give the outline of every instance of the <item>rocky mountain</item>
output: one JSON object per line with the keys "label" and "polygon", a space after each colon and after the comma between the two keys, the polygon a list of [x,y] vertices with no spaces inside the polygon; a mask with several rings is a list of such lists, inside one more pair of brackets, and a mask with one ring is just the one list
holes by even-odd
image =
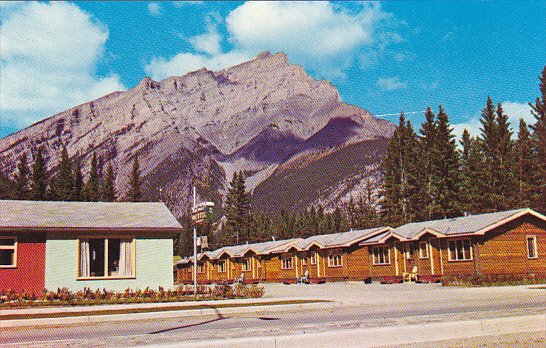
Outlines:
{"label": "rocky mountain", "polygon": [[150,200],[162,199],[178,214],[187,211],[192,178],[199,178],[200,194],[219,203],[234,171],[242,170],[246,173],[248,186],[254,193],[254,206],[258,209],[300,209],[320,202],[328,206],[357,193],[369,182],[367,175],[376,176],[378,164],[385,151],[386,144],[394,129],[394,124],[376,118],[365,110],[342,102],[336,88],[326,81],[313,79],[298,65],[289,64],[285,54],[264,52],[247,62],[216,72],[203,69],[180,76],[174,76],[158,82],[146,77],[133,89],[123,92],[116,92],[59,113],[0,140],[0,173],[14,175],[17,158],[23,151],[32,156],[40,145],[46,149],[51,172],[55,172],[62,145],[66,144],[69,154],[87,165],[93,152],[98,153],[101,163],[111,162],[117,170],[117,186],[123,195],[127,190],[127,181],[133,158],[138,153],[145,186],[145,197]]}

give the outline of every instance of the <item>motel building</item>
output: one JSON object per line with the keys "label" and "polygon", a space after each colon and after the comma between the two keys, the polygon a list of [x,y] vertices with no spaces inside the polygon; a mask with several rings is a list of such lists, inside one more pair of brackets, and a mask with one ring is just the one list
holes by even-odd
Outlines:
{"label": "motel building", "polygon": [[168,289],[173,287],[172,257],[173,244],[172,235],[183,228],[163,203],[59,202],[1,200],[0,205],[0,290],[13,290],[18,292],[41,293],[43,289],[54,290],[65,287],[72,291],[78,291],[84,288],[120,291],[130,288],[134,290],[138,289],[163,287]]}
{"label": "motel building", "polygon": [[[231,246],[201,253],[197,256],[197,281],[202,284],[241,282],[245,283],[272,282],[294,283],[298,281],[316,283],[353,280],[366,281],[378,280],[385,283],[401,282],[405,279],[423,282],[438,282],[443,277],[466,277],[485,276],[511,278],[546,278],[546,217],[530,209],[513,210],[407,224],[396,228],[382,227],[292,239]],[[184,284],[193,283],[193,257],[187,257],[176,264],[178,282]]]}

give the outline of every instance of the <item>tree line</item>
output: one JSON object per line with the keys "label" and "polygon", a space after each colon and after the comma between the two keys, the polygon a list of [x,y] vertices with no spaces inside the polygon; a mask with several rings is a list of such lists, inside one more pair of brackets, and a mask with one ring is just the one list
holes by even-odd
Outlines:
{"label": "tree line", "polygon": [[[4,176],[2,181],[6,187],[2,192],[2,198],[6,199],[48,201],[61,201],[114,202],[120,199],[118,189],[116,185],[116,174],[112,164],[108,164],[104,173],[98,162],[96,152],[91,155],[89,173],[85,181],[82,171],[82,164],[78,158],[70,158],[66,146],[63,145],[54,175],[52,170],[47,171],[48,165],[43,147],[38,147],[32,165],[28,161],[27,153],[23,153],[19,156],[17,166],[12,181]],[[133,160],[133,165],[129,180],[129,190],[122,200],[137,202],[142,200],[142,195],[139,160],[137,154]]]}
{"label": "tree line", "polygon": [[546,173],[545,82],[546,66],[540,78],[540,89],[542,96],[530,104],[535,123],[528,126],[523,119],[519,120],[519,128],[515,140],[510,129],[510,121],[499,102],[496,106],[489,96],[482,111],[479,136],[472,136],[465,128],[458,148],[446,111],[440,106],[436,116],[429,107],[417,134],[412,125],[401,113],[398,126],[389,144],[386,158],[382,165],[384,176],[380,202],[381,212],[385,220],[394,225],[417,221],[459,216],[466,212],[474,214],[527,207],[546,213]]}
{"label": "tree line", "polygon": [[[541,97],[537,97],[534,103],[530,103],[535,122],[528,126],[524,120],[519,120],[519,127],[516,138],[511,133],[509,119],[500,103],[494,104],[492,99],[488,96],[480,120],[480,134],[474,137],[465,129],[458,145],[446,111],[441,105],[436,114],[429,106],[425,113],[425,119],[417,133],[411,122],[401,113],[397,127],[388,145],[387,155],[381,165],[382,182],[377,192],[370,187],[356,199],[340,204],[331,211],[326,212],[321,204],[301,212],[289,212],[282,210],[276,214],[256,212],[251,209],[252,196],[245,188],[244,172],[235,172],[226,196],[224,209],[225,217],[216,228],[211,224],[199,227],[199,234],[209,236],[211,249],[227,245],[265,241],[275,238],[280,239],[331,233],[387,225],[395,227],[405,223],[460,216],[466,213],[474,214],[526,207],[546,214],[546,107],[545,66],[539,78]],[[175,240],[175,254],[190,255],[192,248],[191,233],[181,233]],[[186,217],[186,227],[191,230],[191,221]]]}

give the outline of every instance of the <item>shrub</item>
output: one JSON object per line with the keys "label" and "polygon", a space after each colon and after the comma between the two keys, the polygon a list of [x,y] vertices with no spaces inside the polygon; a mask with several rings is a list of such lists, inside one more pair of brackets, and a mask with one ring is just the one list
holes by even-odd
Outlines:
{"label": "shrub", "polygon": [[[166,291],[162,286],[157,290],[146,288],[143,290],[138,289],[135,291],[129,288],[123,291],[114,292],[103,289],[97,289],[94,291],[89,288],[84,288],[82,291],[72,292],[65,288],[58,288],[57,291],[49,291],[44,289],[42,293],[37,295],[33,293],[29,293],[24,291],[18,292],[11,290],[0,290],[0,307],[44,306],[51,305],[84,305],[151,302],[170,302],[194,300],[193,295],[193,288],[185,286]],[[202,285],[198,286],[198,293],[201,299],[251,298],[255,298],[263,296],[264,288],[254,285],[246,286],[241,284],[237,284],[232,287],[225,285],[208,286]]]}

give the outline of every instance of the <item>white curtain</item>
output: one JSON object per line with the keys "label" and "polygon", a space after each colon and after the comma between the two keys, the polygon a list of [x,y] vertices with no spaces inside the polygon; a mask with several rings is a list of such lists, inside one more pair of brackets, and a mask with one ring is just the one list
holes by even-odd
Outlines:
{"label": "white curtain", "polygon": [[90,257],[89,240],[87,239],[84,239],[80,240],[80,277],[89,277],[90,275]]}
{"label": "white curtain", "polygon": [[132,254],[133,250],[132,239],[122,239],[120,243],[120,249],[119,272],[119,276],[129,276],[133,275],[133,269],[132,271],[133,261],[133,256]]}

